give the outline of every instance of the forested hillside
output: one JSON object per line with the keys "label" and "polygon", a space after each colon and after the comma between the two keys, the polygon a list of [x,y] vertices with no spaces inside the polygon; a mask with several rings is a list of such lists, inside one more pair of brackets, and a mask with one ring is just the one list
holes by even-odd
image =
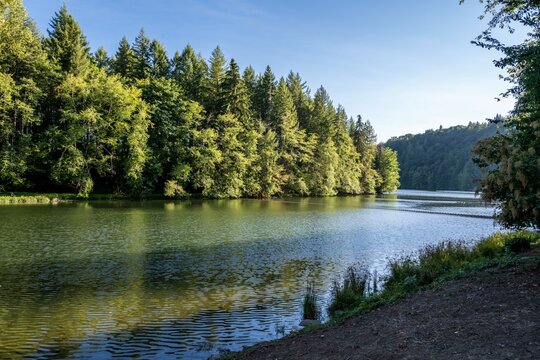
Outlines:
{"label": "forested hillside", "polygon": [[478,180],[481,176],[479,168],[472,160],[472,151],[477,141],[494,135],[497,131],[497,125],[488,123],[470,123],[466,126],[456,126],[444,129],[434,130],[429,130],[422,134],[409,134],[389,139],[385,144],[390,148],[397,151],[400,168],[400,176],[401,188],[408,189],[443,190],[474,190],[475,186],[474,180]]}
{"label": "forested hillside", "polygon": [[392,191],[398,186],[395,157],[389,149],[377,150],[375,133],[371,125],[359,117],[354,122],[340,105],[335,107],[324,87],[318,88],[313,95],[298,73],[291,72],[277,80],[269,66],[260,75],[251,67],[241,70],[234,59],[226,59],[220,48],[216,48],[207,61],[189,45],[170,57],[161,42],[150,39],[142,29],[132,43],[124,37],[111,57],[102,47],[93,53],[79,25],[64,6],[55,15],[46,36],[40,36],[19,0],[1,1],[0,44],[0,191],[74,191],[83,196],[96,192],[131,194],[162,193],[169,197],[182,197],[192,193],[215,198],[238,197],[266,197],[285,194],[322,196]]}

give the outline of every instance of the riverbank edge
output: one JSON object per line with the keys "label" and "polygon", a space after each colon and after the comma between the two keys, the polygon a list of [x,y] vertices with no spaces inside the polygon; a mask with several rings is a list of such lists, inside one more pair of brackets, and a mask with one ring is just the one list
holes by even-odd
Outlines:
{"label": "riverbank edge", "polygon": [[350,194],[339,194],[331,196],[320,196],[312,195],[308,196],[294,195],[294,194],[279,196],[275,196],[268,198],[251,198],[247,197],[233,198],[220,198],[206,197],[201,194],[190,194],[180,198],[172,198],[159,194],[148,193],[136,195],[116,194],[96,194],[91,194],[85,197],[74,193],[42,193],[20,192],[0,192],[0,205],[32,205],[39,204],[43,205],[70,202],[99,201],[113,200],[136,201],[152,200],[175,201],[198,200],[261,200],[284,199],[295,197],[305,198],[310,197],[338,197],[361,196],[375,196],[387,194],[358,194],[354,195]]}
{"label": "riverbank edge", "polygon": [[[351,318],[366,314],[387,305],[395,304],[427,290],[441,290],[456,281],[467,278],[478,277],[495,269],[507,269],[512,268],[516,270],[534,268],[540,268],[540,232],[524,231],[517,231],[508,233],[498,233],[480,240],[471,250],[475,251],[482,246],[481,255],[471,261],[465,261],[462,266],[447,271],[435,277],[431,283],[426,285],[407,288],[385,288],[379,293],[370,295],[354,306],[341,312],[326,322],[321,324],[310,325],[289,334],[282,338],[252,345],[238,352],[227,352],[210,358],[212,359],[229,360],[247,358],[250,352],[262,345],[271,345],[289,339],[332,327],[338,327]],[[507,247],[512,243],[512,239],[520,238],[522,234],[529,236],[531,248],[526,251],[512,251]],[[411,257],[405,257],[394,261],[403,263],[409,261]]]}

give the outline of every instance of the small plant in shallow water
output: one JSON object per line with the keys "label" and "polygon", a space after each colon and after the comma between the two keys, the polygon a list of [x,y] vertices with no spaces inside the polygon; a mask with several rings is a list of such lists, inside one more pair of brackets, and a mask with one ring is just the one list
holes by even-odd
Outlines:
{"label": "small plant in shallow water", "polygon": [[303,304],[303,319],[308,320],[318,320],[319,314],[317,303],[317,297],[315,291],[315,286],[313,282],[307,286]]}
{"label": "small plant in shallow water", "polygon": [[352,265],[346,271],[342,282],[335,280],[332,287],[330,304],[328,308],[329,315],[334,315],[339,311],[344,311],[352,308],[360,303],[365,297],[366,287],[370,278],[369,273],[365,270]]}

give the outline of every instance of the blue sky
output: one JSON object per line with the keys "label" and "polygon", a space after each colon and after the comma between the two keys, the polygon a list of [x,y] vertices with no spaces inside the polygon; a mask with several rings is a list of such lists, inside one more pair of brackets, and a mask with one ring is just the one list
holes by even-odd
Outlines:
{"label": "blue sky", "polygon": [[491,62],[498,57],[497,53],[475,47],[469,42],[485,28],[485,22],[478,19],[483,5],[471,0],[460,6],[457,0],[338,0],[334,1],[282,0],[263,1],[233,0],[152,0],[23,0],[29,14],[37,23],[40,31],[44,33],[54,12],[65,2],[82,27],[94,50],[101,45],[114,54],[122,35],[133,41],[142,26],[150,37],[160,40],[171,55],[189,43],[207,59],[215,45],[220,45],[227,58],[234,57],[243,68],[250,64],[260,73],[269,63],[277,77],[284,76],[291,70],[298,71],[314,92],[321,84],[327,89],[336,105],[341,103],[350,115],[360,114],[372,122],[380,140],[384,141],[390,137],[475,121],[481,121],[498,113],[506,114],[512,107],[514,101],[508,98],[498,102],[494,99],[509,86],[498,77],[501,72]]}

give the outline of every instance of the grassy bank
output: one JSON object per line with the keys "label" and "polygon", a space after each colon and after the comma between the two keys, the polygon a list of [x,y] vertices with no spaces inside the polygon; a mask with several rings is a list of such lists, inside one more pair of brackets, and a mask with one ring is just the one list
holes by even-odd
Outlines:
{"label": "grassy bank", "polygon": [[60,202],[83,200],[121,200],[132,199],[129,196],[116,194],[93,194],[87,197],[82,197],[74,193],[39,193],[18,192],[14,193],[0,193],[0,205],[32,204],[52,204]]}
{"label": "grassy bank", "polygon": [[[356,269],[348,269],[341,282],[334,283],[332,291],[332,298],[329,305],[329,313],[334,316],[326,324],[310,326],[290,335],[294,336],[341,323],[345,319],[371,311],[384,305],[391,304],[423,290],[431,288],[443,287],[451,280],[468,277],[473,278],[491,269],[514,267],[540,266],[540,257],[524,257],[519,254],[531,248],[540,247],[540,233],[521,231],[509,233],[497,233],[481,240],[472,246],[463,242],[445,242],[435,245],[428,246],[414,254],[390,260],[388,265],[389,273],[378,284],[376,278],[372,277],[376,285],[374,292],[372,285],[371,290],[366,285],[369,281],[369,277],[366,272]],[[243,356],[241,352],[223,355],[222,359],[232,359]],[[376,289],[382,286],[382,290]],[[316,297],[312,294],[311,299]]]}
{"label": "grassy bank", "polygon": [[[342,292],[333,292],[329,310],[332,315],[336,308],[340,310],[331,322],[339,321],[345,318],[363,313],[403,298],[408,295],[430,287],[443,286],[446,281],[468,276],[472,276],[479,271],[492,267],[503,267],[516,265],[520,260],[518,253],[529,250],[533,247],[540,246],[540,233],[525,231],[518,231],[510,233],[497,233],[481,240],[472,247],[464,242],[445,242],[435,245],[430,245],[413,254],[390,260],[388,265],[389,273],[383,280],[384,289],[367,294],[362,287],[353,297],[354,291],[348,284],[354,283],[354,279],[349,278],[356,274],[348,270],[341,286]],[[312,330],[308,328],[302,331]]]}

